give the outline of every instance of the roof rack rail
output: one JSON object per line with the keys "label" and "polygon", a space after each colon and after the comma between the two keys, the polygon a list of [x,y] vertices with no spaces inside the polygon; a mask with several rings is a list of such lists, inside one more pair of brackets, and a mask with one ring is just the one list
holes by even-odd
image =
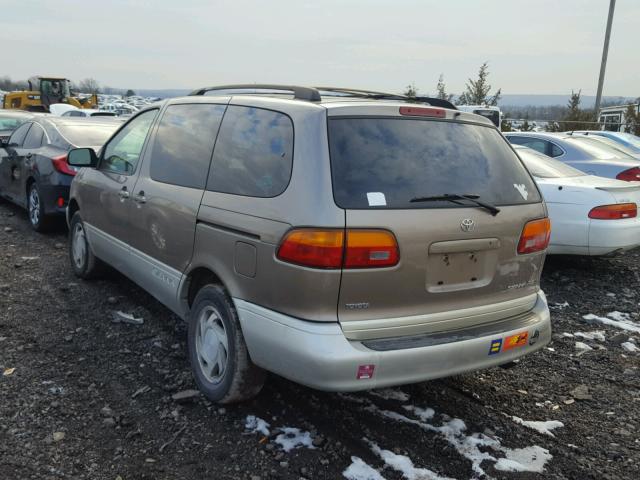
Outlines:
{"label": "roof rack rail", "polygon": [[331,92],[340,93],[359,97],[377,99],[394,99],[406,101],[408,100],[427,103],[433,106],[457,110],[456,106],[449,101],[432,97],[420,96],[412,98],[402,94],[397,94],[368,90],[333,87],[316,87],[317,90]]}
{"label": "roof rack rail", "polygon": [[295,99],[310,101],[321,101],[321,96],[317,89],[309,87],[280,85],[276,84],[236,84],[234,85],[227,85],[207,87],[195,90],[189,94],[190,96],[199,95],[204,95],[208,92],[214,91],[233,90],[271,90],[292,92]]}

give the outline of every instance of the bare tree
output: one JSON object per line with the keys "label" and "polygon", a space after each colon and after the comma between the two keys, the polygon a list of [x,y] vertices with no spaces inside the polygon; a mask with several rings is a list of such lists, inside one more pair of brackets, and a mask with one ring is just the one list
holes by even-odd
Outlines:
{"label": "bare tree", "polygon": [[96,93],[100,93],[100,86],[97,80],[91,78],[87,78],[80,81],[77,86],[78,91],[85,93],[89,93],[93,94]]}

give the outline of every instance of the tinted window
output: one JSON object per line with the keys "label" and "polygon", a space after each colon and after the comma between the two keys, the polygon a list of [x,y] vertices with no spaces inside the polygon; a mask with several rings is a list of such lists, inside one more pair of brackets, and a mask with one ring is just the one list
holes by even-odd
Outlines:
{"label": "tinted window", "polygon": [[191,104],[189,105],[172,105],[168,107],[159,123],[152,151],[152,158],[150,166],[150,175],[153,180],[183,186],[203,189],[205,185],[215,141],[226,106],[209,104]]}
{"label": "tinted window", "polygon": [[8,130],[10,131],[15,129],[24,122],[27,118],[19,118],[21,117],[16,118],[14,117],[0,116],[0,131],[4,130],[4,131]]}
{"label": "tinted window", "polygon": [[122,128],[114,138],[109,141],[105,148],[100,165],[100,168],[124,174],[132,174],[136,169],[145,140],[152,123],[158,111],[154,109],[143,113],[134,118]]}
{"label": "tinted window", "polygon": [[541,201],[533,181],[520,161],[495,129],[471,124],[394,118],[380,119],[363,119],[335,118],[329,120],[329,137],[334,195],[336,203],[343,208],[450,208],[453,204],[449,202],[409,202],[413,197],[434,196],[449,194],[476,194],[482,200],[500,205],[517,204]]}
{"label": "tinted window", "polygon": [[26,136],[29,129],[32,124],[31,123],[27,123],[22,125],[14,131],[10,137],[9,141],[9,145],[16,146],[21,146]]}
{"label": "tinted window", "polygon": [[518,149],[517,152],[525,164],[530,173],[536,177],[543,178],[558,178],[584,176],[585,173],[561,162],[532,150],[524,149]]}
{"label": "tinted window", "polygon": [[81,124],[58,125],[58,130],[65,139],[71,144],[77,147],[99,147],[103,145],[120,125],[116,123],[103,124],[83,123]]}
{"label": "tinted window", "polygon": [[509,136],[508,139],[511,143],[526,146],[543,154],[547,154],[548,148],[549,143],[543,140],[532,137]]}
{"label": "tinted window", "polygon": [[31,149],[38,148],[42,145],[44,136],[44,131],[42,127],[34,122],[25,139],[23,144],[23,148],[29,148]]}
{"label": "tinted window", "polygon": [[561,148],[556,145],[552,143],[551,144],[551,149],[550,156],[552,157],[556,157],[560,156],[564,154],[564,152]]}
{"label": "tinted window", "polygon": [[222,122],[214,153],[213,161],[207,185],[207,190],[256,197],[273,197],[282,193],[287,187],[291,174],[293,150],[293,126],[289,117],[281,113],[262,109],[236,106],[229,106]]}

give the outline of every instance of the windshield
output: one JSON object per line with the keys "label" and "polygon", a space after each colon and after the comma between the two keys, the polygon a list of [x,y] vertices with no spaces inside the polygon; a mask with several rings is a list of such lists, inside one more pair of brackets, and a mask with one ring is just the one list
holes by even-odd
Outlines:
{"label": "windshield", "polygon": [[543,154],[528,148],[517,148],[516,151],[524,163],[527,168],[534,177],[543,178],[559,178],[583,176],[587,175],[581,171],[574,168]]}
{"label": "windshield", "polygon": [[540,197],[533,181],[520,161],[497,131],[493,128],[465,123],[396,118],[331,118],[329,122],[329,139],[335,202],[341,207],[352,209],[384,208],[399,209],[422,208],[452,208],[452,203],[445,200],[430,202],[411,202],[411,198],[449,194],[478,195],[481,201],[497,205],[508,205],[538,202]]}
{"label": "windshield", "polygon": [[606,160],[616,158],[634,158],[621,151],[611,147],[604,143],[596,139],[586,137],[586,136],[565,138],[566,141],[585,151],[597,159]]}
{"label": "windshield", "polygon": [[71,144],[77,147],[87,147],[102,146],[112,134],[121,124],[115,122],[112,124],[78,124],[60,125],[58,128],[63,137]]}

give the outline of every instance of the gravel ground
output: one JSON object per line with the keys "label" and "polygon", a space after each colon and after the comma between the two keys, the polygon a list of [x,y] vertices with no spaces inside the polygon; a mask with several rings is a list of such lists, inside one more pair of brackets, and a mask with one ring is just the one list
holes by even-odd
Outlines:
{"label": "gravel ground", "polygon": [[[589,313],[604,317],[612,311],[627,312],[634,321],[639,316],[639,253],[611,259],[551,258],[545,267],[542,284],[553,308],[554,341],[545,350],[521,360],[514,368],[489,370],[448,379],[375,392],[344,395],[318,392],[272,376],[258,398],[241,405],[219,408],[190,390],[195,389],[186,358],[186,330],[180,321],[150,296],[115,271],[100,281],[84,282],[74,278],[68,265],[65,228],[44,236],[31,231],[24,212],[0,200],[0,480],[47,479],[340,479],[348,467],[353,479],[440,479],[501,478],[640,479],[640,388],[639,353],[624,350],[640,342],[640,334],[585,321],[582,316]],[[112,322],[112,314],[118,310],[143,318],[143,326]],[[558,421],[543,426],[556,428],[542,433],[518,422],[512,416],[527,421]],[[251,414],[271,425],[257,433],[246,425]],[[602,331],[604,338],[587,339],[562,333]],[[285,428],[299,428],[298,448],[288,449],[296,431]],[[592,350],[576,349],[578,341]]]}

